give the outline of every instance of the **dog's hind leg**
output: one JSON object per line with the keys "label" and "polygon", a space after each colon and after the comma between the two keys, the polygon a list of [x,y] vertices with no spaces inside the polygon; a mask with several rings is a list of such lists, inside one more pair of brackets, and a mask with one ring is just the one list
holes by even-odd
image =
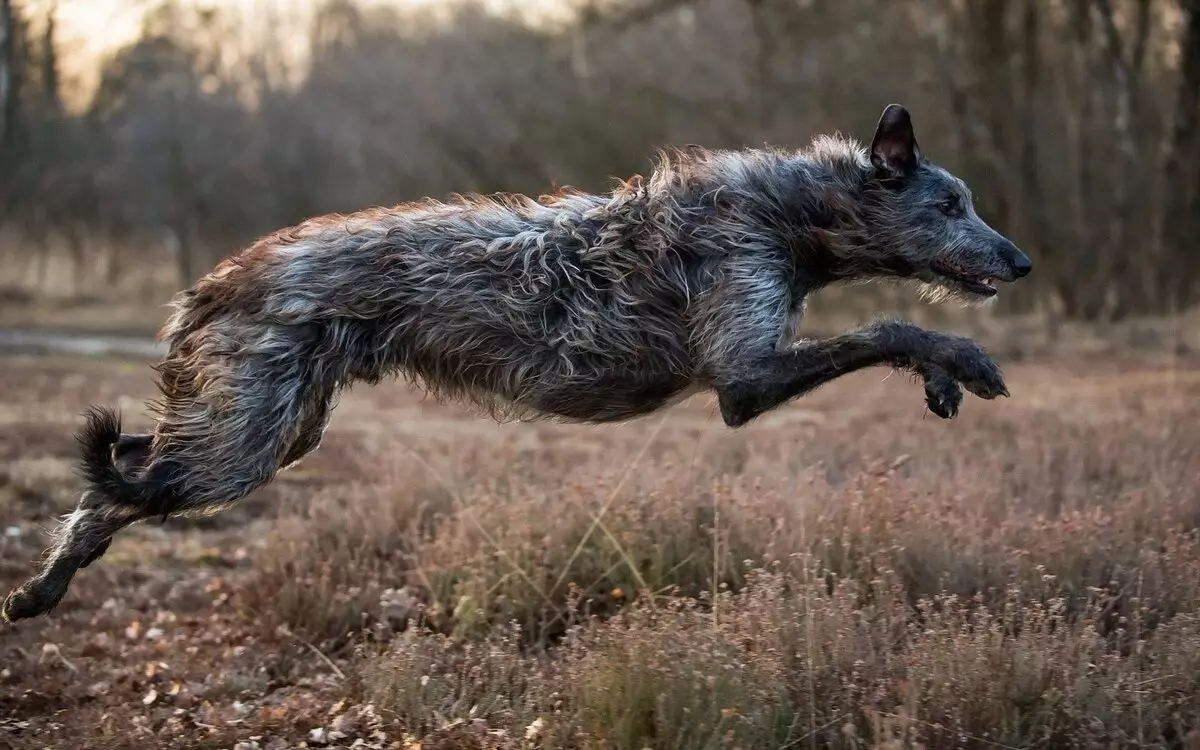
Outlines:
{"label": "dog's hind leg", "polygon": [[[5,620],[12,621],[51,611],[64,596],[76,571],[87,567],[102,556],[110,546],[113,536],[126,526],[139,520],[143,517],[126,509],[110,507],[95,490],[86,490],[77,506],[60,524],[54,533],[54,541],[46,554],[41,573],[12,592],[4,601],[0,613]],[[141,472],[149,458],[152,434],[121,435],[112,451],[115,462],[123,473]]]}
{"label": "dog's hind leg", "polygon": [[156,456],[145,476],[149,480],[159,471],[174,487],[172,502],[157,513],[211,514],[234,503],[272,480],[276,473],[318,448],[329,417],[333,383],[323,377],[300,355],[297,362],[265,357],[250,357],[231,366],[210,401],[197,403],[182,410],[161,454]]}
{"label": "dog's hind leg", "polygon": [[[136,435],[123,435],[113,447],[112,451],[114,460],[121,472],[127,474],[136,474],[143,471],[149,459],[153,435],[148,433]],[[79,568],[86,568],[105,553],[111,544],[113,534],[109,534],[107,538],[93,548]],[[81,498],[81,507],[85,499]],[[115,530],[119,531],[120,527]]]}
{"label": "dog's hind leg", "polygon": [[97,559],[106,551],[114,535],[126,526],[140,519],[127,511],[106,506],[102,501],[97,502],[95,492],[89,490],[55,532],[55,541],[48,552],[41,572],[10,593],[4,602],[1,614],[6,621],[14,621],[52,611],[64,596],[76,572]]}
{"label": "dog's hind leg", "polygon": [[159,368],[164,399],[153,407],[160,415],[149,460],[144,470],[134,477],[115,471],[106,451],[119,429],[119,415],[98,409],[84,431],[84,467],[89,483],[112,505],[138,511],[149,517],[211,514],[236,503],[252,491],[270,482],[281,467],[316,449],[328,416],[330,398],[339,381],[336,375],[325,372],[315,354],[321,331],[311,327],[272,326],[252,331],[207,331],[200,344],[172,353]]}
{"label": "dog's hind leg", "polygon": [[[113,458],[113,447],[122,445],[119,414],[94,408],[80,434],[83,470],[90,486],[79,507],[66,521],[42,573],[12,593],[4,608],[5,618],[18,619],[47,612],[61,599],[75,571],[103,553],[107,541],[125,525],[148,518],[215,513],[271,481],[285,459],[295,459],[316,447],[328,413],[325,396],[339,381],[323,374],[312,356],[313,336],[287,329],[269,329],[243,352],[205,362],[200,369],[191,361],[176,362],[166,388],[168,395],[152,442],[139,437],[126,447],[144,468],[131,476],[120,470]],[[204,388],[183,386],[200,381]]]}

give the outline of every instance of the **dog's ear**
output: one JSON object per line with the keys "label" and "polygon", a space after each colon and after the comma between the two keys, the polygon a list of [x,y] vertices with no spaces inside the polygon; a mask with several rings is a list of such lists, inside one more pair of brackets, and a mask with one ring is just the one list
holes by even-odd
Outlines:
{"label": "dog's ear", "polygon": [[914,134],[911,118],[907,110],[901,104],[891,104],[886,107],[881,116],[871,145],[870,156],[873,166],[884,176],[901,177],[909,175],[917,169],[922,156]]}

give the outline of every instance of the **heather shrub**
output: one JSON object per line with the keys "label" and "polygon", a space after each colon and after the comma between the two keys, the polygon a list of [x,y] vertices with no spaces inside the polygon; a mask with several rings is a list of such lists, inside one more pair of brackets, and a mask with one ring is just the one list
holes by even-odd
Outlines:
{"label": "heather shrub", "polygon": [[[654,427],[595,429],[542,425],[486,429],[417,459],[382,440],[363,456],[356,481],[324,489],[305,514],[278,526],[261,551],[261,602],[282,601],[270,617],[335,643],[365,630],[354,669],[362,694],[426,747],[753,748],[804,747],[1006,747],[1187,746],[1200,724],[1200,528],[1200,439],[1193,427],[1200,412],[1194,386],[1148,396],[1144,389],[1065,387],[1053,379],[1016,375],[1011,388],[1030,396],[999,404],[976,402],[952,423],[912,418],[911,405],[866,378],[847,378],[751,428],[734,433],[707,426],[709,403],[687,403]],[[389,621],[388,589],[401,590],[411,616]]]}

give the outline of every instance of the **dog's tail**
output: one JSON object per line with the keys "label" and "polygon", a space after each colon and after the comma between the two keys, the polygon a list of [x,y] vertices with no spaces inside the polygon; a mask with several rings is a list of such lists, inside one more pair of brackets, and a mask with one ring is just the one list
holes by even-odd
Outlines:
{"label": "dog's tail", "polygon": [[121,417],[115,409],[93,406],[84,411],[85,423],[75,435],[80,451],[80,472],[88,485],[114,505],[135,509],[150,515],[160,514],[164,509],[173,505],[173,489],[166,483],[149,478],[141,480],[132,480],[124,475],[115,463],[113,449],[121,439]]}

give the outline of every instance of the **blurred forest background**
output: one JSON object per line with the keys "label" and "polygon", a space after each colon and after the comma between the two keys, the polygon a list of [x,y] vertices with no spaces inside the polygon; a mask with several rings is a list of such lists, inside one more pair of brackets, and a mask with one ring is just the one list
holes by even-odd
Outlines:
{"label": "blurred forest background", "polygon": [[510,190],[538,194],[561,184],[605,190],[613,178],[646,171],[655,146],[697,143],[712,147],[803,145],[818,131],[837,131],[867,140],[884,105],[897,100],[911,108],[925,152],[972,184],[981,214],[1034,257],[1035,273],[999,301],[1001,313],[1043,312],[1065,320],[1101,322],[1179,312],[1200,299],[1200,31],[1200,0],[560,0],[544,15],[469,2],[416,5],[326,0],[310,5],[303,25],[245,20],[244,4],[146,3],[141,34],[96,60],[95,85],[82,96],[64,81],[55,1],[0,0],[0,264],[7,294],[122,294],[157,304],[257,236],[316,214],[457,192]]}

